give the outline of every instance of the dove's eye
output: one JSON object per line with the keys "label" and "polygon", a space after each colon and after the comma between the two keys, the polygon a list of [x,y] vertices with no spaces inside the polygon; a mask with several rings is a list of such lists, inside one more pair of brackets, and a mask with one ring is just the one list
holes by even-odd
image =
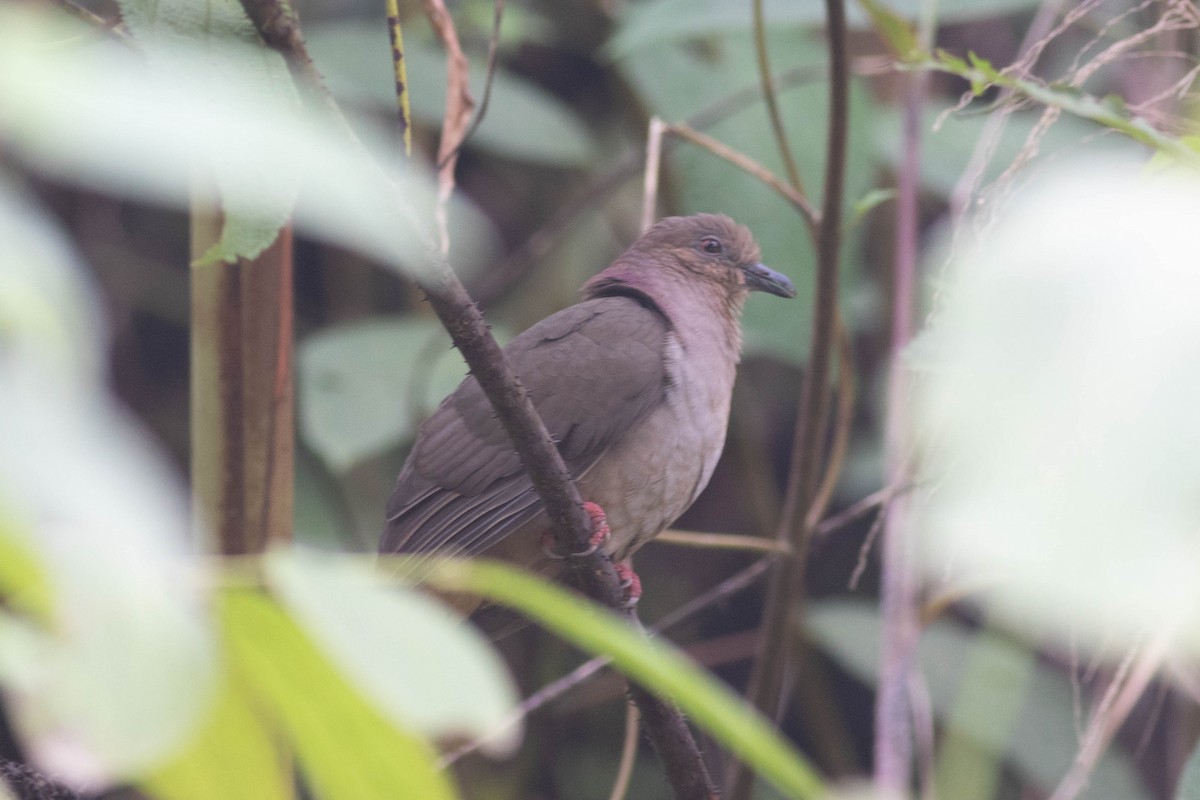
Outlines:
{"label": "dove's eye", "polygon": [[723,250],[723,246],[720,240],[715,237],[708,236],[701,239],[701,246],[704,252],[711,254],[720,254]]}

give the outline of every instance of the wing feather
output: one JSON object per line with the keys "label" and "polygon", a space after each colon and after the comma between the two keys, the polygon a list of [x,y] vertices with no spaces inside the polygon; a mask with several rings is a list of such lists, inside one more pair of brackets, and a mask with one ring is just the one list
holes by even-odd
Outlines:
{"label": "wing feather", "polygon": [[[661,402],[668,379],[663,358],[669,323],[656,309],[627,296],[611,296],[585,301],[546,318],[513,340],[505,350],[557,444],[572,476],[578,479]],[[422,426],[388,505],[387,523],[380,545],[381,552],[477,555],[544,512],[510,442],[474,378],[469,375]]]}

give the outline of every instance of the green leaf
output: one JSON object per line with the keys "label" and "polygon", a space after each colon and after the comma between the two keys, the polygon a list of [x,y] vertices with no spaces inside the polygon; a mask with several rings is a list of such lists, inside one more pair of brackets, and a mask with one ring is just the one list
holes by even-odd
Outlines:
{"label": "green leaf", "polygon": [[[488,112],[467,146],[529,163],[576,167],[593,162],[597,152],[590,132],[571,107],[536,84],[509,71],[501,64],[495,72]],[[395,114],[395,95],[390,45],[382,19],[377,22],[340,22],[315,25],[306,31],[311,54],[335,93],[349,101],[369,104],[374,108]],[[441,127],[444,110],[446,83],[446,63],[444,49],[419,35],[411,35],[405,28],[405,54],[413,116],[418,121],[432,127]],[[481,100],[486,70],[486,52],[470,53],[470,85],[477,99]]]}
{"label": "green leaf", "polygon": [[656,694],[670,698],[695,722],[791,798],[815,797],[823,792],[822,781],[805,759],[761,716],[718,681],[659,640],[647,638],[623,620],[567,591],[497,562],[475,561],[444,561],[432,566],[429,581],[441,589],[470,592],[516,609],[586,651],[611,657],[615,667]]}
{"label": "green leaf", "polygon": [[502,662],[488,644],[445,605],[416,592],[389,588],[375,571],[357,562],[331,561],[328,556],[297,550],[270,554],[266,567],[268,580],[282,603],[349,682],[397,727],[418,732],[430,739],[452,740],[488,738],[488,744],[498,752],[509,752],[520,740],[520,726],[500,731],[519,699]]}
{"label": "green leaf", "polygon": [[[606,46],[606,54],[613,59],[624,58],[636,51],[671,45],[699,37],[741,35],[753,27],[749,3],[736,3],[725,0],[651,0],[647,2],[626,5],[615,33]],[[938,21],[944,25],[957,24],[1011,14],[1036,8],[1038,0],[937,0]],[[799,3],[788,0],[764,0],[765,16],[771,31],[779,31],[784,28],[819,28],[825,24],[824,5],[813,2]],[[889,4],[897,18],[916,19],[925,0],[898,0]],[[868,29],[873,25],[871,16],[856,4],[847,4],[847,23],[855,29]],[[794,40],[799,30],[788,32]]]}
{"label": "green leaf", "polygon": [[202,50],[178,43],[155,49],[151,69],[137,55],[118,44],[77,36],[88,45],[70,44],[77,27],[21,7],[0,7],[0,101],[6,112],[0,123],[0,143],[11,156],[41,172],[108,191],[184,206],[194,202],[216,204],[221,196],[205,185],[204,176],[213,175],[219,190],[238,200],[229,213],[249,222],[225,242],[230,248],[214,255],[248,254],[248,242],[268,243],[262,232],[274,227],[301,187],[293,214],[299,231],[354,249],[398,270],[413,271],[424,262],[426,223],[412,210],[433,208],[432,181],[418,165],[403,162],[394,143],[366,119],[351,120],[357,138],[327,114],[285,102],[281,92],[270,93],[230,76],[261,74],[264,48],[206,43]]}
{"label": "green leaf", "polygon": [[300,429],[305,441],[321,456],[333,471],[342,472],[364,459],[411,439],[418,421],[458,385],[468,370],[439,323],[430,319],[372,319],[319,330],[301,343],[298,354]]}
{"label": "green leaf", "polygon": [[220,598],[220,617],[235,676],[253,694],[255,707],[264,708],[294,746],[301,766],[317,798],[352,798],[390,800],[399,797],[451,800],[457,796],[447,778],[436,768],[434,750],[420,738],[393,725],[383,712],[374,707],[272,599],[256,591],[231,589]]}
{"label": "green leaf", "polygon": [[234,676],[225,672],[209,715],[195,739],[181,752],[140,781],[140,785],[151,795],[162,800],[287,800],[292,797],[291,776],[277,738],[254,706],[244,687],[238,685]]}
{"label": "green leaf", "polygon": [[876,29],[884,39],[896,57],[902,61],[915,59],[920,53],[921,49],[915,26],[877,0],[858,0],[859,4],[867,11]]}
{"label": "green leaf", "polygon": [[[214,50],[218,56],[207,61],[205,73],[214,94],[220,94],[222,87],[234,85],[257,105],[287,118],[295,112],[298,98],[282,55],[261,45],[253,25],[237,0],[207,0],[200,6],[193,0],[118,0],[121,16],[147,56],[152,70],[159,68],[160,55],[164,63],[160,66],[170,74],[175,49]],[[201,264],[255,257],[272,243],[291,214],[299,179],[299,170],[280,172],[268,159],[236,163],[222,159],[211,164],[219,191],[223,222],[220,240],[198,260]],[[258,185],[272,181],[277,189],[265,203]],[[245,50],[236,58],[222,57],[222,51],[233,52],[234,46]],[[245,133],[250,135],[254,126],[248,125]]]}
{"label": "green leaf", "polygon": [[[1023,778],[1048,792],[1056,786],[1072,763],[1078,751],[1073,690],[1066,676],[1036,661],[1028,674],[1029,653],[1018,645],[993,635],[983,636],[959,623],[942,619],[933,623],[922,634],[918,652],[922,671],[936,715],[953,726],[959,741],[955,748],[972,741],[980,754],[1001,752]],[[848,600],[814,602],[806,617],[807,635],[851,673],[871,687],[877,684],[881,627],[877,608],[867,602]],[[1146,800],[1150,797],[1128,752],[1112,747],[1099,760],[1083,798],[1121,797],[1130,800]]]}
{"label": "green leaf", "polygon": [[1174,800],[1200,800],[1200,742],[1193,749],[1185,765],[1174,795]]}

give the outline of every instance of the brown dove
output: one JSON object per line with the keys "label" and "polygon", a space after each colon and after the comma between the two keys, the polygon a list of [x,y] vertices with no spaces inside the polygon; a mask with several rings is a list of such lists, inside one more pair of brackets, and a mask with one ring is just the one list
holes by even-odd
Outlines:
{"label": "brown dove", "polygon": [[[723,215],[704,214],[662,219],[582,288],[583,301],[545,318],[512,340],[504,349],[556,443],[600,534],[593,541],[618,563],[681,516],[706,486],[723,447],[741,341],[740,311],[749,292],[759,290],[783,297],[796,296],[790,280],[760,263],[760,251],[749,230]],[[389,501],[380,552],[500,557],[526,566],[545,565],[544,543],[549,527],[542,505],[502,427],[475,379],[469,375],[423,424]],[[629,592],[635,601],[641,585],[636,583]]]}

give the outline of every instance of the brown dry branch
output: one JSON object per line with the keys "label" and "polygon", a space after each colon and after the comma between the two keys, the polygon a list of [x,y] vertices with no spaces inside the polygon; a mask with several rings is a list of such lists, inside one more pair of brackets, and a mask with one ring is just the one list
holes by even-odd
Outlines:
{"label": "brown dry branch", "polygon": [[[455,184],[456,151],[466,131],[473,103],[467,84],[467,60],[461,48],[454,23],[441,0],[425,0],[426,13],[448,52],[448,93],[439,152],[439,195],[436,215],[440,231],[433,279],[426,288],[430,303],[463,356],[510,438],[547,512],[560,553],[584,553],[591,526],[582,509],[582,501],[559,452],[525,390],[500,349],[481,314],[445,259],[449,246],[446,206]],[[631,682],[628,691],[640,710],[649,737],[663,763],[669,781],[678,800],[707,800],[717,794],[694,739],[679,709]],[[616,610],[623,611],[621,586],[611,561],[597,550],[585,556],[567,558],[567,579],[590,597]],[[623,610],[631,623],[639,626],[635,612]]]}
{"label": "brown dry branch", "polygon": [[664,134],[670,127],[660,118],[656,116],[649,121],[644,170],[642,214],[639,228],[643,233],[651,227],[656,217],[659,181]]}
{"label": "brown dry branch", "polygon": [[449,254],[448,203],[455,186],[455,175],[459,146],[464,139],[475,103],[470,93],[468,77],[468,61],[459,41],[456,28],[443,0],[424,0],[426,15],[446,50],[447,58],[447,87],[442,131],[437,155],[438,175],[438,199],[435,215],[438,231],[438,246],[443,257]]}
{"label": "brown dry branch", "polygon": [[787,138],[778,104],[778,99],[770,66],[770,62],[766,38],[766,27],[763,0],[753,0],[753,30],[762,97],[766,105],[774,136],[786,169],[790,184],[800,195],[806,195],[796,162]]}
{"label": "brown dry branch", "polygon": [[768,169],[753,159],[709,136],[699,132],[683,123],[667,126],[667,131],[720,157],[758,179],[794,206],[806,223],[815,240],[819,237],[820,213],[814,209],[808,199],[802,192],[783,182]]}

